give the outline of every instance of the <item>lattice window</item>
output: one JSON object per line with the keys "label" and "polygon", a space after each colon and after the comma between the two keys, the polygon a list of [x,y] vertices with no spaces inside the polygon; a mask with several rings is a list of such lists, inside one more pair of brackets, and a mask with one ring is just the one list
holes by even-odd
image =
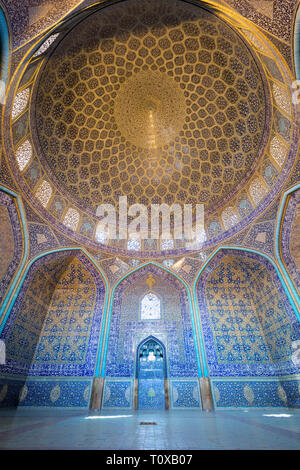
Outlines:
{"label": "lattice window", "polygon": [[162,239],[161,242],[161,249],[164,250],[169,250],[174,248],[174,240],[172,239]]}
{"label": "lattice window", "polygon": [[27,139],[16,151],[16,159],[19,167],[21,171],[23,171],[31,159],[32,155],[32,148],[31,143]]}
{"label": "lattice window", "polygon": [[257,178],[251,183],[249,191],[254,203],[257,205],[266,195],[267,193],[267,189],[260,180],[261,179]]}
{"label": "lattice window", "polygon": [[44,180],[40,185],[37,190],[35,195],[38,200],[39,198],[39,200],[44,207],[46,207],[48,204],[52,194],[52,190],[51,186],[48,182]]}
{"label": "lattice window", "polygon": [[101,224],[98,224],[96,229],[95,236],[95,240],[100,243],[104,244],[108,242],[109,238],[108,232],[107,234],[103,229]]}
{"label": "lattice window", "polygon": [[234,226],[239,222],[239,218],[233,207],[227,207],[222,213],[222,219],[225,229],[226,230],[227,230]]}
{"label": "lattice window", "polygon": [[34,57],[36,57],[44,53],[51,45],[55,40],[58,37],[59,33],[58,33],[51,35],[40,47],[35,53],[33,56]]}
{"label": "lattice window", "polygon": [[79,215],[78,211],[72,208],[69,208],[66,214],[63,222],[66,226],[74,231],[76,231],[79,221],[80,216]]}
{"label": "lattice window", "polygon": [[288,151],[287,147],[286,146],[280,138],[279,136],[274,136],[274,137],[271,142],[270,147],[270,153],[272,157],[277,163],[280,167],[282,166],[286,158]]}
{"label": "lattice window", "polygon": [[31,89],[27,88],[18,93],[15,98],[13,104],[12,115],[12,119],[14,119],[25,109],[29,99],[30,94],[30,90]]}
{"label": "lattice window", "polygon": [[141,320],[147,320],[160,319],[161,317],[161,304],[160,300],[156,294],[150,292],[150,293],[146,294],[141,301]]}
{"label": "lattice window", "polygon": [[131,238],[133,239],[129,239],[127,243],[127,249],[129,250],[140,251],[141,249],[141,241],[137,239]]}
{"label": "lattice window", "polygon": [[273,83],[273,91],[275,99],[279,107],[289,115],[290,115],[291,111],[290,96],[287,89],[285,87],[280,85],[276,83]]}

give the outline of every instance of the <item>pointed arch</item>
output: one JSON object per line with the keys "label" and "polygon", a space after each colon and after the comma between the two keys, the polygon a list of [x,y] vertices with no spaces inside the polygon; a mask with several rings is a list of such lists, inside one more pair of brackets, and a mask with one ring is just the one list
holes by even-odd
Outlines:
{"label": "pointed arch", "polygon": [[[282,240],[283,224],[286,212],[291,195],[296,191],[300,189],[300,184],[297,184],[285,192],[282,196],[279,208],[277,219],[276,229],[275,236],[275,247],[276,259],[283,272],[296,304],[300,309],[300,299],[299,294],[293,280],[287,271],[285,263],[282,254]],[[300,322],[300,316],[298,313],[298,319]],[[300,7],[299,10],[300,13]]]}
{"label": "pointed arch", "polygon": [[294,27],[294,62],[296,74],[297,79],[300,80],[300,7],[299,5],[295,16]]}
{"label": "pointed arch", "polygon": [[193,286],[193,296],[196,301],[196,287],[199,279],[202,274],[207,267],[217,254],[222,250],[237,250],[241,252],[249,253],[253,253],[257,255],[270,262],[273,267],[274,268],[282,286],[286,294],[293,309],[298,320],[300,321],[299,302],[295,302],[288,288],[288,285],[274,260],[268,255],[258,250],[237,246],[220,246],[213,252],[202,266],[195,278]]}
{"label": "pointed arch", "polygon": [[163,351],[164,372],[164,377],[166,380],[167,376],[167,361],[166,348],[163,342],[161,341],[156,337],[152,335],[149,335],[141,341],[140,342],[137,346],[136,351],[136,355],[135,374],[135,378],[138,378],[139,374],[139,369],[138,365],[139,357],[139,352],[140,350],[143,346],[144,345],[150,341],[156,342],[159,346],[160,345]]}
{"label": "pointed arch", "polygon": [[152,266],[166,272],[179,281],[183,285],[188,297],[189,307],[195,348],[197,365],[198,372],[198,376],[201,377],[205,368],[203,365],[204,355],[204,348],[202,339],[198,329],[199,327],[197,316],[195,319],[195,313],[192,295],[189,287],[185,281],[180,277],[169,269],[154,262],[146,262],[131,270],[115,283],[111,292],[109,305],[107,315],[105,333],[105,337],[103,341],[104,346],[101,354],[100,350],[96,370],[96,376],[104,377],[105,375],[106,362],[107,358],[108,344],[114,298],[117,287],[127,278],[134,273],[148,267]]}
{"label": "pointed arch", "polygon": [[0,185],[0,191],[10,196],[15,200],[15,204],[17,208],[18,216],[22,234],[22,251],[21,258],[19,264],[11,281],[8,290],[7,290],[0,309],[0,335],[1,333],[1,327],[3,322],[5,322],[6,317],[3,317],[5,313],[7,307],[12,298],[14,291],[26,262],[28,255],[29,244],[28,239],[28,234],[27,225],[24,208],[20,197],[18,194],[2,185]]}
{"label": "pointed arch", "polygon": [[90,261],[99,274],[104,283],[105,288],[104,301],[103,311],[101,321],[99,339],[98,343],[96,359],[95,363],[97,364],[97,359],[100,351],[101,352],[103,345],[104,330],[107,312],[108,301],[109,297],[109,287],[107,279],[103,271],[97,264],[91,256],[85,249],[77,247],[68,247],[59,249],[49,250],[38,255],[28,263],[26,267],[19,272],[18,282],[17,287],[15,281],[15,288],[14,295],[9,304],[6,312],[2,322],[0,325],[0,336],[2,334],[17,299],[31,267],[39,260],[45,257],[56,253],[58,254],[64,252],[66,254],[69,252],[78,252],[82,253],[84,257]]}
{"label": "pointed arch", "polygon": [[[1,333],[4,338],[8,337],[22,305],[25,300],[29,309],[31,304],[25,299],[29,291],[29,298],[39,295],[39,289],[34,289],[31,296],[30,289],[36,275],[40,272],[45,274],[45,279],[49,277],[50,285],[47,280],[45,291],[48,295],[45,302],[52,306],[52,295],[58,285],[58,289],[65,289],[74,283],[75,288],[81,289],[80,283],[86,283],[86,289],[94,291],[92,298],[84,297],[82,301],[92,312],[88,323],[84,323],[86,331],[85,344],[84,349],[78,349],[73,368],[76,375],[94,375],[98,352],[95,348],[95,343],[100,351],[102,347],[101,341],[106,312],[108,295],[108,283],[102,271],[88,253],[78,248],[66,248],[48,251],[39,255],[29,262],[25,269],[6,317],[6,322],[1,325]],[[31,374],[39,376],[43,374],[43,363],[37,364],[33,363]],[[81,322],[82,315],[81,308],[86,309],[75,303],[73,315],[77,316],[77,320]],[[66,285],[64,280],[60,285],[60,276],[71,269]],[[46,317],[42,315],[39,325],[43,329],[43,323]],[[68,367],[66,364],[66,371],[62,373],[68,375]],[[52,263],[58,262],[58,270]],[[74,271],[72,260],[76,259]],[[20,367],[25,367],[21,360]],[[41,306],[44,301],[41,297]],[[39,282],[43,282],[44,276]],[[47,362],[48,358],[42,359]],[[39,308],[39,301],[36,306]]]}
{"label": "pointed arch", "polygon": [[10,59],[10,36],[8,22],[4,11],[2,5],[0,7],[0,55],[1,59],[0,70],[0,103],[4,104],[6,92],[9,73]]}
{"label": "pointed arch", "polygon": [[[213,375],[225,374],[230,375],[229,371],[237,370],[244,363],[242,359],[232,359],[233,363],[237,360],[238,366],[232,366],[223,359],[225,362],[222,369],[217,369],[221,367],[215,356],[217,353],[221,356],[222,347],[225,351],[229,352],[227,343],[215,345],[214,335],[218,334],[219,328],[223,336],[228,330],[228,336],[232,330],[228,322],[223,324],[223,320],[219,318],[217,313],[224,303],[224,314],[230,311],[232,307],[234,310],[234,315],[238,315],[235,309],[242,311],[237,321],[243,321],[242,318],[246,319],[246,312],[251,312],[253,307],[248,290],[244,292],[245,297],[240,297],[240,293],[235,300],[235,293],[226,291],[222,283],[221,292],[217,285],[223,282],[223,278],[227,273],[226,269],[219,263],[229,255],[240,258],[245,257],[246,263],[243,270],[243,275],[248,276],[249,270],[253,269],[248,264],[255,263],[260,267],[257,272],[260,279],[266,284],[266,279],[265,270],[267,274],[272,280],[272,290],[268,284],[265,290],[267,298],[278,299],[276,306],[278,310],[278,320],[284,322],[288,325],[286,331],[290,333],[289,343],[296,334],[298,316],[295,304],[293,305],[288,297],[288,290],[280,276],[280,272],[275,262],[268,256],[256,250],[246,249],[239,247],[219,247],[209,258],[199,271],[195,279],[193,287],[193,294],[195,298],[197,313],[201,320],[203,327],[203,335],[205,339],[206,348],[206,353],[209,357],[207,361],[210,365],[210,373]],[[206,293],[206,286],[214,272],[220,268],[226,271],[220,271],[218,276],[221,276],[220,280],[216,279],[212,279],[210,288],[211,292]],[[256,284],[257,282],[255,275],[249,278],[252,290],[257,288]],[[258,308],[264,310],[268,304],[261,299]],[[282,356],[282,360],[289,370],[288,360]],[[263,340],[260,347],[265,348],[267,340]],[[274,313],[272,301],[268,309]],[[263,335],[270,334],[267,330],[262,330]],[[232,285],[236,285],[233,279],[229,279]],[[211,306],[209,311],[207,305],[209,301]],[[213,314],[213,322],[208,318]],[[214,295],[219,291],[219,298]],[[256,360],[260,361],[262,359],[253,359],[255,364]],[[244,369],[242,376],[247,373]],[[267,359],[264,359],[265,363],[268,364]],[[254,374],[255,366],[251,373]],[[208,375],[208,369],[204,372]],[[237,280],[239,289],[241,287]],[[230,321],[231,319],[230,314],[228,313]],[[265,370],[270,366],[266,365]],[[237,343],[236,348],[240,347]],[[230,267],[229,273],[232,271]],[[284,354],[288,354],[286,350]],[[250,368],[248,374],[250,374]]]}

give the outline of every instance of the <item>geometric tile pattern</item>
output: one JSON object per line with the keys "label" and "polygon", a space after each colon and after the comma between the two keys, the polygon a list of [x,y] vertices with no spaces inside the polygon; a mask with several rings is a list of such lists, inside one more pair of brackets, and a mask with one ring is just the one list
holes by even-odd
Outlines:
{"label": "geometric tile pattern", "polygon": [[300,408],[300,376],[291,379],[287,378],[268,380],[261,379],[253,380],[244,379],[240,380],[229,378],[225,380],[215,379],[212,380],[212,389],[215,407],[217,408],[258,407],[279,407]]}
{"label": "geometric tile pattern", "polygon": [[[93,214],[100,203],[112,203],[117,207],[120,191],[130,199],[130,205],[138,202],[150,207],[151,202],[205,203],[207,210],[213,210],[232,194],[241,183],[249,179],[255,167],[265,128],[266,113],[261,71],[242,39],[217,16],[207,10],[175,1],[164,1],[158,5],[144,0],[142,5],[134,0],[103,9],[79,24],[59,43],[42,70],[37,92],[35,122],[40,148],[38,152],[44,166],[60,188],[85,210]],[[153,110],[155,133],[154,145],[152,134],[148,134],[149,108]],[[172,14],[173,23],[168,20]]]}
{"label": "geometric tile pattern", "polygon": [[104,284],[97,270],[82,253],[61,252],[47,255],[33,263],[29,271],[3,331],[2,338],[6,341],[7,355],[7,364],[1,367],[2,373],[37,376],[92,376],[94,372],[99,336],[100,326],[104,303]]}
{"label": "geometric tile pattern", "polygon": [[300,189],[291,194],[288,200],[285,214],[282,222],[281,241],[281,250],[284,262],[290,275],[295,283],[298,289],[300,289],[300,247],[299,243],[300,235],[299,229],[300,225],[299,223],[300,219]]}
{"label": "geometric tile pattern", "polygon": [[197,407],[197,408],[201,407],[199,387],[198,381],[194,380],[186,380],[180,379],[182,380],[170,380],[171,396],[171,408],[192,408]]}
{"label": "geometric tile pattern", "polygon": [[240,256],[238,252],[229,255],[224,250],[215,257],[199,279],[197,291],[201,321],[210,376],[255,375],[277,376],[296,373],[297,371],[290,358],[292,351],[291,341],[297,340],[296,317],[281,286],[273,267],[262,258],[249,253]]}
{"label": "geometric tile pattern", "polygon": [[1,304],[10,283],[16,271],[21,259],[23,247],[23,237],[19,217],[15,203],[15,199],[6,193],[0,190],[0,271],[0,304]]}
{"label": "geometric tile pattern", "polygon": [[[197,369],[195,347],[191,322],[191,315],[186,291],[183,285],[173,276],[167,272],[153,265],[148,265],[132,273],[119,284],[115,291],[111,316],[106,367],[106,377],[135,377],[136,349],[140,342],[151,335],[155,337],[163,343],[166,349],[167,367],[167,377],[197,377]],[[142,299],[150,290],[161,300],[161,318],[157,320],[142,320],[140,316],[140,303]]]}
{"label": "geometric tile pattern", "polygon": [[0,378],[0,407],[19,406],[28,407],[32,406],[37,407],[37,406],[53,408],[54,407],[73,407],[88,408],[91,390],[91,380],[85,380],[71,379],[65,380],[53,380],[49,379],[37,380],[28,379],[25,381],[19,381],[8,378]]}
{"label": "geometric tile pattern", "polygon": [[140,378],[138,386],[138,409],[165,409],[165,400],[164,379],[156,379],[152,378],[148,379],[144,378]]}
{"label": "geometric tile pattern", "polygon": [[106,379],[105,382],[103,396],[103,408],[132,408],[132,381],[127,379]]}

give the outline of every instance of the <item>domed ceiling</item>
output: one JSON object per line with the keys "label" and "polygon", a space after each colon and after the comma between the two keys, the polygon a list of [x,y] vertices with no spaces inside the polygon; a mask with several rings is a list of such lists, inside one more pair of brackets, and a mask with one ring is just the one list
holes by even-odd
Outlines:
{"label": "domed ceiling", "polygon": [[61,41],[45,65],[39,80],[35,113],[35,125],[43,159],[51,173],[51,178],[84,209],[94,212],[100,203],[112,203],[117,207],[119,195],[127,195],[129,203],[206,203],[206,210],[213,210],[227,198],[231,198],[240,183],[244,184],[257,164],[264,134],[266,114],[265,97],[260,70],[247,46],[235,32],[213,14],[193,6],[176,2],[163,2],[164,9],[153,8],[153,2],[130,2],[131,8],[126,4],[102,11],[84,20]]}
{"label": "domed ceiling", "polygon": [[[34,181],[35,194],[59,228],[64,224],[75,233],[78,240],[96,247],[97,206],[104,203],[118,206],[120,196],[127,196],[129,204],[141,203],[150,208],[151,204],[204,204],[206,220],[211,224],[206,229],[208,242],[238,223],[253,211],[279,175],[281,164],[270,152],[277,141],[277,152],[287,154],[291,136],[289,114],[291,110],[285,96],[284,80],[276,84],[282,105],[272,109],[276,94],[260,55],[239,31],[215,11],[176,0],[128,0],[101,9],[87,16],[66,32],[60,33],[54,45],[39,64],[39,71],[30,91],[30,125],[33,160],[44,187]],[[78,214],[76,225],[65,221],[67,209]],[[28,186],[32,186],[28,173],[32,163],[20,167]],[[262,174],[266,169],[271,179],[271,185]],[[49,198],[40,195],[50,187],[51,191]],[[255,192],[263,194],[255,200]],[[228,224],[224,213],[231,218]]]}

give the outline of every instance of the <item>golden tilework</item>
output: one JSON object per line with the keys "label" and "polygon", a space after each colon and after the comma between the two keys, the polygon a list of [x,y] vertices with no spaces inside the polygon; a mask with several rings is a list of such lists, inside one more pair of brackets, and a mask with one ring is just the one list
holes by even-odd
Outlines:
{"label": "golden tilework", "polygon": [[279,292],[272,279],[271,275],[265,267],[254,261],[232,256],[226,256],[208,279],[205,287],[207,307],[208,307],[215,349],[219,363],[253,362],[257,364],[261,363],[288,359],[291,353],[291,344],[294,332],[292,325]]}
{"label": "golden tilework", "polygon": [[111,203],[117,206],[119,195],[127,195],[129,203],[205,203],[211,209],[236,190],[237,185],[247,180],[258,156],[265,125],[265,96],[261,73],[253,55],[239,35],[218,17],[204,9],[176,1],[156,3],[132,0],[97,12],[83,21],[64,37],[46,62],[39,79],[36,100],[35,125],[43,155],[54,181],[86,209],[94,213],[99,203]]}
{"label": "golden tilework", "polygon": [[20,361],[30,364],[33,358],[43,324],[45,320],[50,302],[54,292],[56,283],[61,273],[66,266],[67,260],[58,265],[57,261],[50,263],[36,272],[33,278],[31,285],[27,291],[15,320],[13,325],[6,340],[6,348],[8,360]]}
{"label": "golden tilework", "polygon": [[8,268],[14,256],[14,245],[13,226],[12,228],[10,217],[7,209],[4,205],[0,205],[0,228],[1,226],[0,233],[0,281],[5,277]]}
{"label": "golden tilework", "polygon": [[55,260],[41,267],[35,274],[22,303],[6,342],[8,359],[24,363],[65,364],[72,363],[81,364],[85,363],[85,356],[89,339],[96,299],[96,287],[93,280],[80,261],[75,258],[66,258],[59,261]]}

